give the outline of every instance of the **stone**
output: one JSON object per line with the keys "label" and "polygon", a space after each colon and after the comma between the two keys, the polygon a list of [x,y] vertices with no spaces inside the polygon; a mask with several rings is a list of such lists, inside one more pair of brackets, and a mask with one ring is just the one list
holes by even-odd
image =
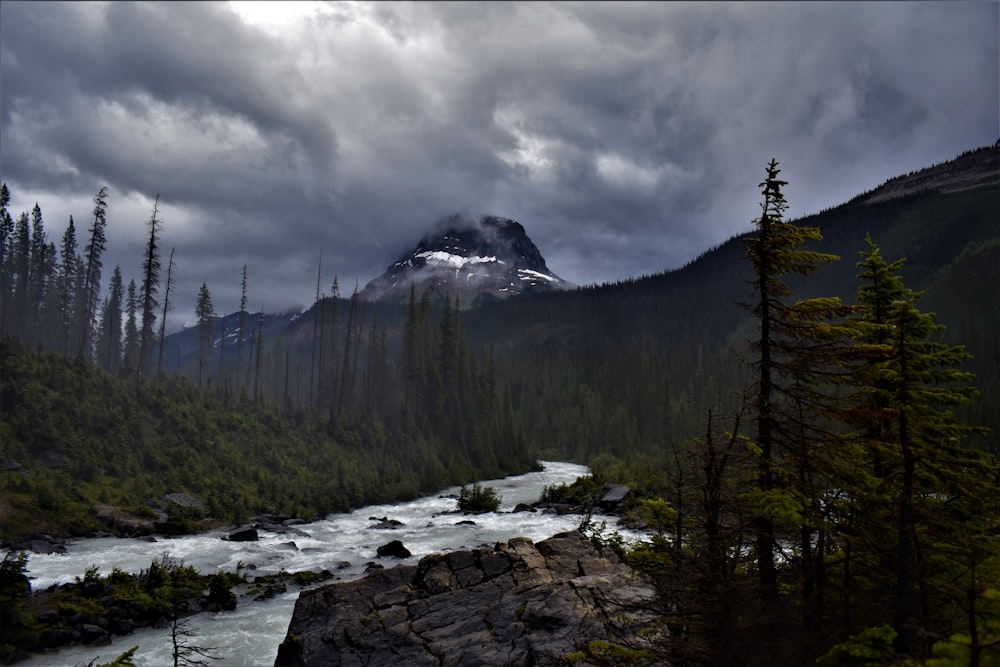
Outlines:
{"label": "stone", "polygon": [[413,554],[398,540],[394,540],[376,549],[378,558],[408,558]]}
{"label": "stone", "polygon": [[609,640],[639,649],[649,646],[642,632],[656,621],[652,613],[641,611],[654,592],[613,554],[603,554],[577,532],[563,533],[536,544],[525,538],[514,538],[503,544],[423,557],[416,566],[407,565],[375,571],[360,580],[330,584],[300,593],[284,642],[279,647],[275,667],[333,666],[367,664],[384,666],[561,664],[565,655],[583,648],[592,640]]}
{"label": "stone", "polygon": [[80,627],[81,640],[86,644],[90,644],[105,645],[111,641],[105,629],[95,624],[85,624]]}
{"label": "stone", "polygon": [[259,540],[259,535],[255,527],[251,525],[245,525],[231,532],[222,539],[235,542],[246,542]]}
{"label": "stone", "polygon": [[162,505],[173,504],[181,507],[192,508],[199,510],[203,510],[204,506],[201,500],[189,494],[176,492],[167,494],[162,498]]}

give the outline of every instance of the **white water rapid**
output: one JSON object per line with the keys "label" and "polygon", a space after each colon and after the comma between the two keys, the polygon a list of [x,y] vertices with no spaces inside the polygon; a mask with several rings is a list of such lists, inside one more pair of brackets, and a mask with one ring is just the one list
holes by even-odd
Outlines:
{"label": "white water rapid", "polygon": [[[133,573],[149,567],[151,562],[165,554],[206,574],[235,571],[238,563],[256,567],[248,575],[329,569],[342,581],[362,577],[366,563],[375,561],[389,568],[398,564],[414,564],[423,556],[503,541],[521,535],[537,541],[578,527],[581,516],[510,511],[519,503],[537,502],[545,486],[569,483],[588,472],[585,466],[558,462],[542,462],[545,470],[481,483],[493,487],[502,498],[501,512],[471,516],[454,515],[458,487],[443,490],[440,494],[404,503],[368,506],[346,514],[333,514],[322,520],[294,527],[309,537],[261,532],[258,542],[232,542],[221,540],[222,532],[156,540],[100,538],[69,541],[67,554],[29,555],[28,568],[34,590],[41,590],[53,584],[71,582],[92,565],[105,575],[114,567]],[[189,618],[190,628],[198,634],[189,642],[211,648],[221,659],[210,662],[216,667],[246,667],[272,665],[286,631],[299,590],[289,592],[259,603],[242,596],[236,611],[198,614]],[[115,637],[111,646],[73,646],[49,655],[37,655],[24,664],[28,667],[58,666],[71,667],[91,661],[108,662],[132,646],[139,646],[134,659],[141,667],[163,667],[171,664],[169,629],[144,628],[126,636]],[[413,555],[405,560],[376,559],[376,548],[397,538]],[[393,530],[374,530],[370,517],[384,517],[403,522]],[[606,519],[609,527],[617,523],[614,517],[594,516],[596,523]],[[349,568],[337,570],[342,560],[351,563]],[[458,525],[462,520],[473,520],[475,525]],[[623,530],[625,537],[638,536]]]}

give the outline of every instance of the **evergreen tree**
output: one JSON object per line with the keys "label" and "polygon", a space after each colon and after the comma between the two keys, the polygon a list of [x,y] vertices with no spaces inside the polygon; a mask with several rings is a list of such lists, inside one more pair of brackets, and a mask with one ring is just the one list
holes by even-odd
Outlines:
{"label": "evergreen tree", "polygon": [[47,351],[59,351],[63,350],[62,329],[61,294],[58,279],[59,270],[57,250],[55,244],[50,242],[45,249],[43,273],[46,277],[43,303],[41,307],[38,342],[41,347]]}
{"label": "evergreen tree", "polygon": [[995,500],[1000,494],[995,466],[985,455],[962,446],[965,439],[982,429],[959,422],[952,409],[968,402],[976,392],[972,375],[960,367],[971,358],[964,348],[932,340],[943,328],[930,313],[921,312],[917,305],[922,295],[905,287],[899,274],[902,262],[887,262],[869,237],[867,251],[862,253],[859,294],[862,309],[858,324],[854,383],[859,389],[850,408],[844,412],[848,420],[860,427],[868,446],[871,484],[858,490],[859,502],[866,502],[875,509],[864,526],[869,545],[885,554],[884,541],[893,545],[886,560],[892,568],[885,578],[895,580],[889,594],[896,653],[916,658],[927,656],[929,638],[940,633],[946,607],[961,610],[965,599],[950,602],[936,594],[957,570],[948,545],[970,544],[970,518],[997,513]]}
{"label": "evergreen tree", "polygon": [[783,220],[787,205],[782,189],[788,182],[779,179],[778,163],[773,159],[766,168],[766,179],[761,184],[763,198],[760,217],[755,220],[756,234],[747,240],[746,254],[754,269],[753,287],[756,297],[751,310],[759,323],[758,338],[751,344],[755,354],[755,400],[756,444],[759,449],[758,502],[761,506],[754,521],[759,584],[762,599],[777,599],[778,593],[775,553],[776,545],[774,511],[766,506],[774,504],[776,492],[781,495],[780,477],[776,475],[775,466],[779,457],[781,416],[776,408],[782,373],[789,373],[788,354],[797,343],[789,333],[797,329],[794,320],[802,318],[788,301],[792,291],[783,280],[787,274],[810,275],[824,264],[836,260],[836,256],[803,249],[806,243],[821,240],[818,228],[800,227]]}
{"label": "evergreen tree", "polygon": [[155,198],[151,216],[147,224],[149,228],[149,239],[146,246],[140,297],[141,324],[137,365],[137,379],[144,379],[149,367],[155,335],[156,312],[159,305],[158,298],[161,264],[159,246],[159,234],[162,223],[158,218],[159,193]]}
{"label": "evergreen tree", "polygon": [[11,303],[11,295],[10,290],[12,286],[11,277],[12,262],[11,257],[14,235],[14,223],[8,211],[10,199],[10,193],[6,183],[0,183],[0,337],[7,332],[7,325],[9,320],[8,313]]}
{"label": "evergreen tree", "polygon": [[157,377],[163,377],[164,351],[164,347],[166,336],[166,330],[167,314],[172,306],[170,299],[174,286],[174,281],[173,270],[175,266],[174,257],[176,248],[172,248],[169,256],[164,295],[162,312],[160,320],[159,339],[159,345],[157,359]]}
{"label": "evergreen tree", "polygon": [[337,378],[337,337],[336,333],[338,306],[340,298],[339,279],[335,274],[331,287],[329,330],[326,343],[328,350],[322,357],[324,361],[321,373],[320,384],[322,401],[321,408],[332,413],[335,409],[335,389],[338,385]]}
{"label": "evergreen tree", "polygon": [[334,422],[338,420],[345,409],[352,406],[355,396],[357,363],[361,325],[358,316],[358,289],[356,284],[351,297],[345,334],[343,361],[341,365],[341,372],[339,394]]}
{"label": "evergreen tree", "polygon": [[248,299],[247,294],[247,268],[244,264],[242,275],[240,309],[238,323],[237,354],[236,365],[236,375],[237,389],[242,389],[244,385],[242,369],[242,364],[243,350],[246,340],[246,324]]}
{"label": "evergreen tree", "polygon": [[214,320],[216,316],[207,284],[203,283],[198,294],[195,312],[197,319],[199,349],[198,364],[198,388],[204,388],[204,371],[209,362],[214,347],[213,340]]}
{"label": "evergreen tree", "polygon": [[78,354],[88,358],[92,357],[93,334],[97,308],[100,296],[102,261],[102,257],[106,244],[105,230],[108,189],[106,186],[100,189],[94,198],[93,220],[90,230],[90,238],[84,249],[85,268],[82,289],[81,331]]}
{"label": "evergreen tree", "polygon": [[100,332],[98,340],[97,353],[98,362],[108,373],[116,374],[121,366],[122,356],[122,316],[124,296],[124,286],[120,268],[116,265],[109,284],[109,293],[102,310]]}
{"label": "evergreen tree", "polygon": [[77,321],[75,308],[77,303],[77,294],[76,290],[78,279],[76,268],[78,263],[76,234],[72,214],[60,244],[60,262],[57,280],[59,295],[59,304],[61,319],[60,333],[62,337],[62,351],[65,356],[69,357],[72,341],[78,340],[78,336],[74,334]]}
{"label": "evergreen tree", "polygon": [[23,211],[18,217],[14,232],[11,256],[13,294],[9,322],[9,330],[14,336],[24,340],[28,293],[28,278],[30,271],[30,230],[28,214]]}
{"label": "evergreen tree", "polygon": [[49,246],[40,207],[36,202],[31,215],[31,225],[30,262],[28,280],[27,316],[29,324],[29,330],[26,334],[26,339],[32,346],[40,345],[42,333],[41,328],[44,322],[46,300],[53,264],[52,258],[48,254]]}
{"label": "evergreen tree", "polygon": [[136,285],[134,280],[130,280],[127,290],[126,305],[126,317],[124,326],[123,355],[123,367],[126,372],[135,372],[138,367],[140,344],[140,335],[137,321],[139,308],[139,302]]}

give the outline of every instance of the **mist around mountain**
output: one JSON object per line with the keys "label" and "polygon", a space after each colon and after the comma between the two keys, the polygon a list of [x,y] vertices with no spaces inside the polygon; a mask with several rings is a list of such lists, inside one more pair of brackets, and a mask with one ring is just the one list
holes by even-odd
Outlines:
{"label": "mist around mountain", "polygon": [[520,223],[509,219],[487,216],[475,218],[456,215],[439,222],[437,230],[425,236],[411,252],[405,255],[387,269],[385,273],[369,282],[360,293],[363,300],[405,303],[412,288],[418,294],[428,291],[436,300],[449,296],[468,306],[477,307],[512,296],[571,289],[573,284],[558,277],[549,270],[542,255]]}

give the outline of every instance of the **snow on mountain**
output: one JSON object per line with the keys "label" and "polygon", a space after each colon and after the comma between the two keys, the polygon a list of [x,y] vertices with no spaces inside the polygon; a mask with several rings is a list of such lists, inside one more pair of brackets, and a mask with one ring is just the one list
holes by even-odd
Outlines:
{"label": "snow on mountain", "polygon": [[359,295],[364,299],[406,301],[413,286],[418,297],[427,289],[434,297],[442,298],[446,295],[460,298],[462,306],[473,306],[492,299],[533,292],[567,289],[575,286],[552,273],[547,267],[541,254],[520,223],[509,219],[489,216],[476,219],[470,219],[454,216],[440,223],[438,230],[424,237],[413,251],[402,257],[377,278],[368,283]]}

